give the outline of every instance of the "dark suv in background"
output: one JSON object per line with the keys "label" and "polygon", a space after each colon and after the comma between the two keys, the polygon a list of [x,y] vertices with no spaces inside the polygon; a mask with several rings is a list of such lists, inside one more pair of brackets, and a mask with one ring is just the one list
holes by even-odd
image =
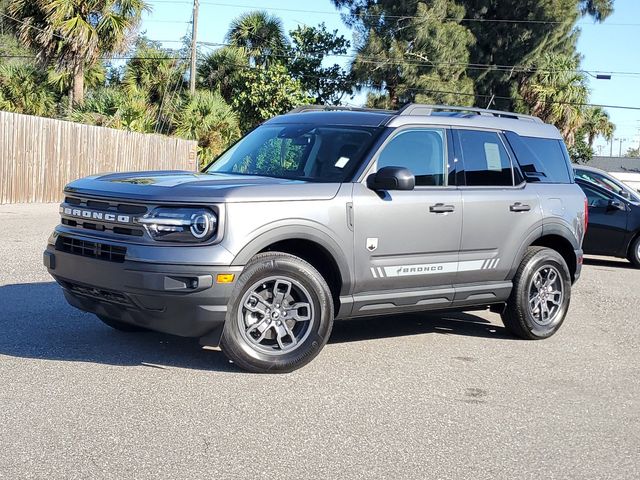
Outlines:
{"label": "dark suv in background", "polygon": [[409,105],[398,112],[305,106],[266,122],[235,144],[202,172],[140,172],[91,176],[68,184],[60,211],[62,221],[50,238],[43,260],[73,306],[93,313],[110,326],[121,330],[148,329],[201,338],[202,345],[219,346],[238,366],[256,372],[293,370],[312,360],[328,341],[334,319],[449,309],[492,308],[517,337],[540,340],[556,333],[569,308],[572,284],[580,276],[586,217],[585,196],[575,183],[566,148],[557,129],[531,116],[465,107]]}

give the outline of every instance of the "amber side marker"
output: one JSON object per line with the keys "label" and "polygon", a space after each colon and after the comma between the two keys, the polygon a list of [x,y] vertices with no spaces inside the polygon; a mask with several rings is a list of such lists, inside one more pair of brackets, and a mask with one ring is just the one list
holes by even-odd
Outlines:
{"label": "amber side marker", "polygon": [[235,274],[217,274],[216,281],[218,283],[232,283],[235,277]]}

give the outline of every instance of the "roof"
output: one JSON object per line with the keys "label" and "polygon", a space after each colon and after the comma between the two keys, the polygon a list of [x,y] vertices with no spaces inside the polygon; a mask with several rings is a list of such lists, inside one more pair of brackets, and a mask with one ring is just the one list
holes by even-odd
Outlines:
{"label": "roof", "polygon": [[314,124],[337,125],[351,125],[377,127],[387,124],[395,115],[384,111],[380,112],[357,110],[359,111],[343,110],[340,111],[332,110],[330,111],[307,111],[300,113],[291,113],[275,117],[264,123],[267,124]]}
{"label": "roof", "polygon": [[560,133],[554,126],[546,124],[536,117],[516,113],[468,107],[410,104],[397,111],[348,107],[320,106],[315,105],[299,107],[286,114],[274,118],[265,123],[278,124],[305,123],[335,125],[380,126],[398,127],[408,125],[422,125],[449,126],[512,131],[522,136],[545,138],[562,139]]}
{"label": "roof", "polygon": [[609,172],[621,172],[640,173],[640,158],[616,157],[606,157],[596,156],[585,166],[594,167]]}

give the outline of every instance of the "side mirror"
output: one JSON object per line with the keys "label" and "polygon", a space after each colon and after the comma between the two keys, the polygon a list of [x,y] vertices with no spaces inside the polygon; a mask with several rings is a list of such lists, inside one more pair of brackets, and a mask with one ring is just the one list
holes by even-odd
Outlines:
{"label": "side mirror", "polygon": [[627,199],[630,199],[630,193],[628,191],[620,189],[618,193],[622,196]]}
{"label": "side mirror", "polygon": [[405,190],[403,191],[413,190],[415,186],[415,176],[407,169],[402,167],[388,166],[380,169],[374,174],[370,175],[367,179],[367,187],[373,190]]}
{"label": "side mirror", "polygon": [[626,210],[624,203],[620,201],[615,199],[612,199],[608,201],[607,209],[608,211],[619,210]]}

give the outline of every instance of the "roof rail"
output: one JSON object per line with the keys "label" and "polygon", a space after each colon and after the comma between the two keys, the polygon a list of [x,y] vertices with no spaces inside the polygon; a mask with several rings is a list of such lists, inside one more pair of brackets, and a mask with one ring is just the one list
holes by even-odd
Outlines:
{"label": "roof rail", "polygon": [[382,113],[393,114],[397,113],[397,111],[380,109],[359,107],[343,106],[319,105],[302,105],[304,106],[299,106],[286,113],[288,114],[292,114],[309,112],[316,111],[343,111],[366,112]]}
{"label": "roof rail", "polygon": [[541,123],[545,123],[539,118],[534,116],[511,112],[485,109],[473,107],[437,105],[415,104],[409,104],[398,110],[398,115],[405,116],[418,116],[422,115],[427,116],[431,115],[436,111],[469,112],[480,115],[531,121]]}

